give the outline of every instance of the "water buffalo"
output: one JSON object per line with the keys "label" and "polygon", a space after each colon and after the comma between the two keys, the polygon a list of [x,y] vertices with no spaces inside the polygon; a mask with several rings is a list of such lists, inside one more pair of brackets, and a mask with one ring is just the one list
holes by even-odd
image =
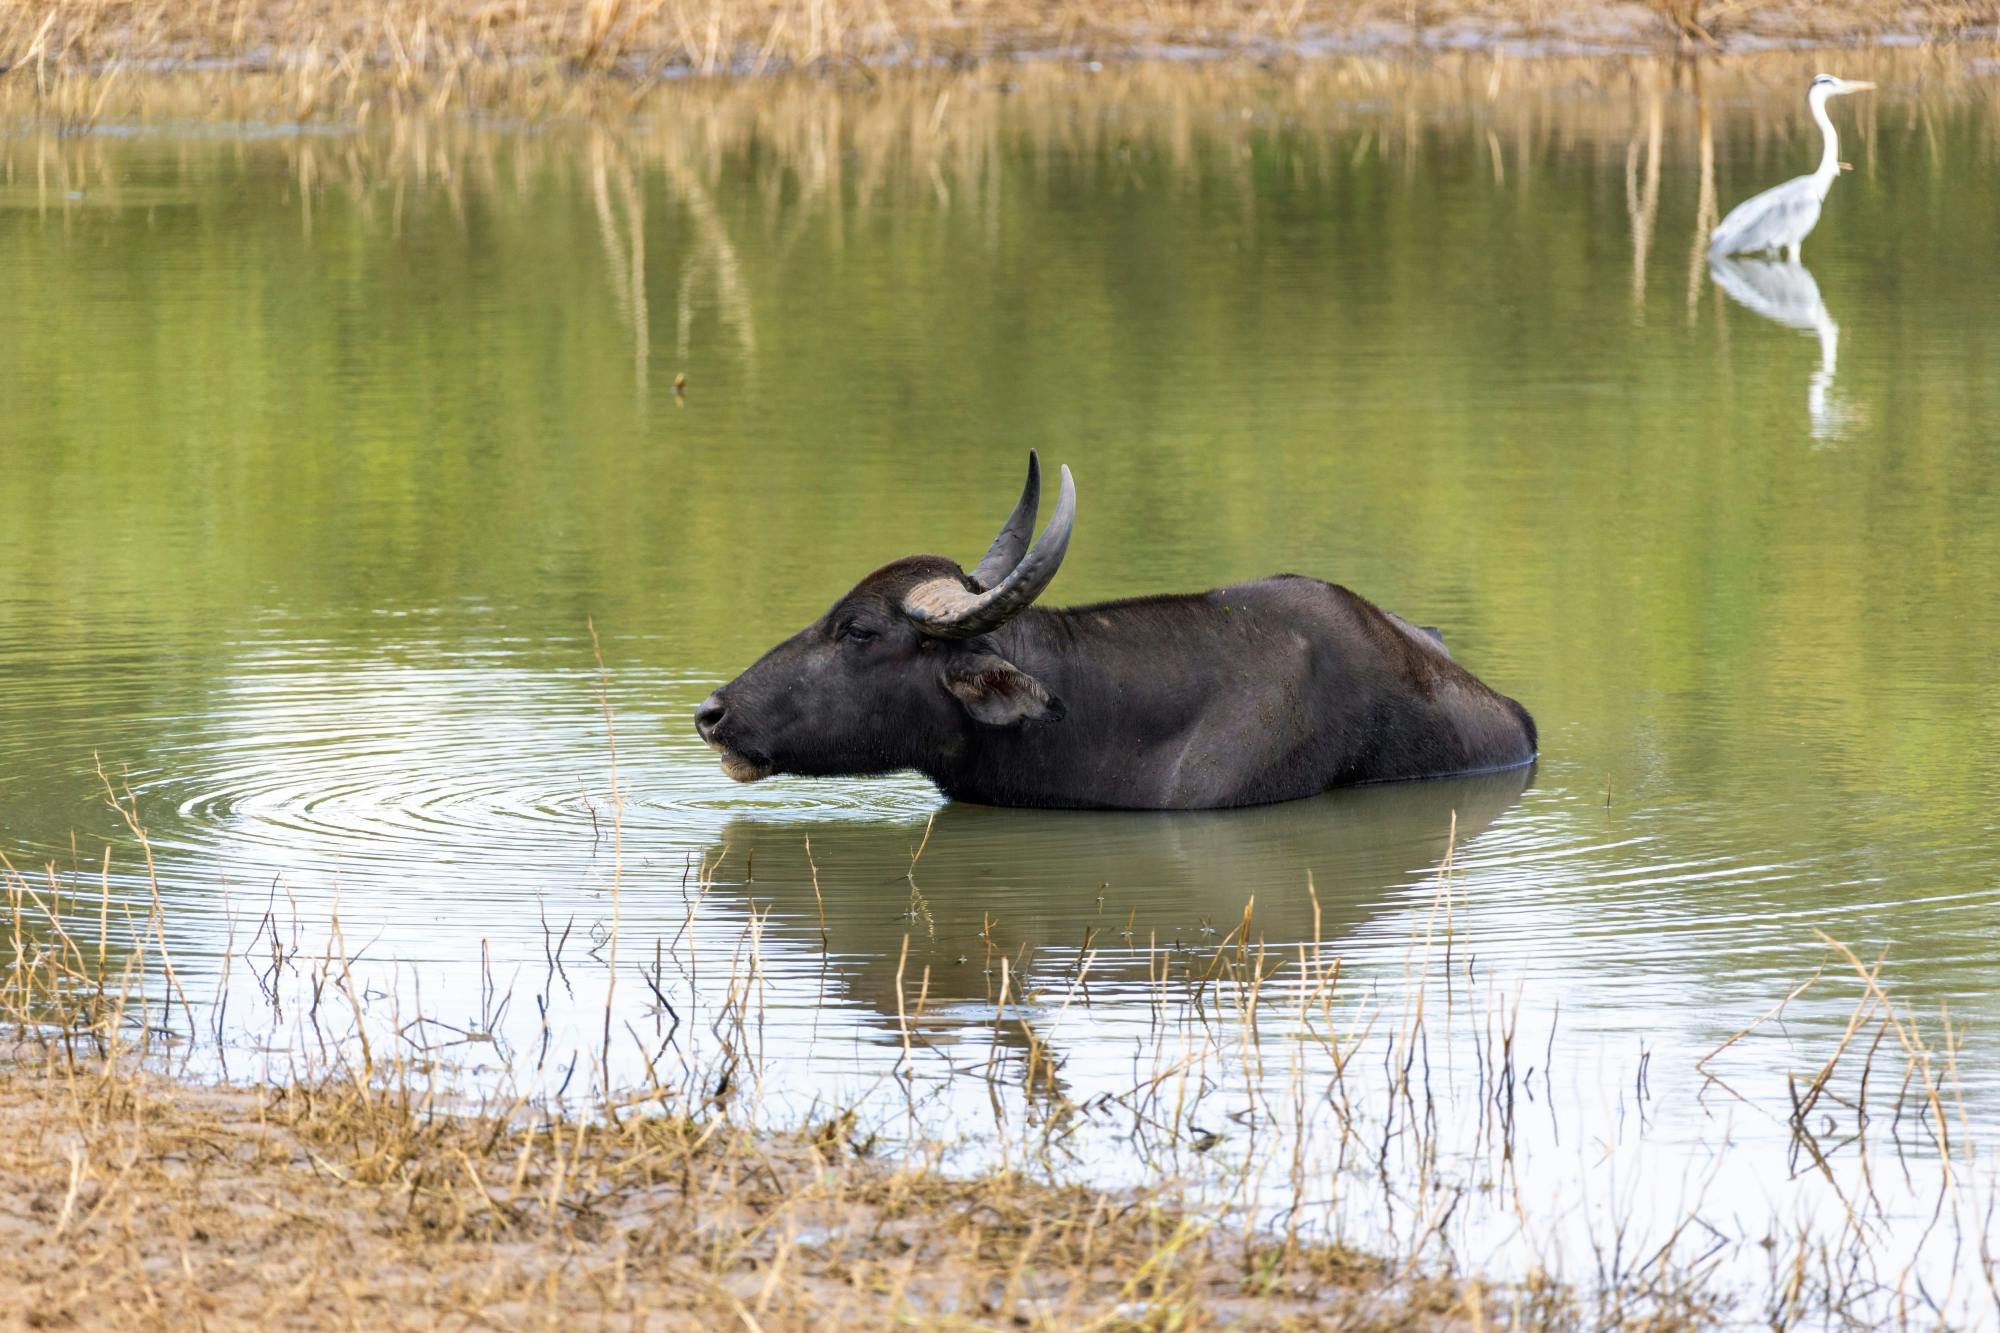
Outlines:
{"label": "water buffalo", "polygon": [[987,553],[969,573],[940,555],[904,557],[868,575],[819,619],[779,645],[697,708],[696,731],[721,754],[724,773],[746,783],[776,773],[826,777],[918,770],[952,799],[998,805],[1079,808],[1192,809],[1251,805],[1305,797],[1338,786],[1493,770],[1531,762],[1538,746],[1531,715],[1454,663],[1438,638],[1337,585],[1286,574],[1198,594],[1148,597],[1061,610],[1033,607],[1063,560],[1075,518],[1075,484],[1064,466],[1055,514],[1030,548],[1040,493],[1039,461],[1032,452],[1021,500]]}

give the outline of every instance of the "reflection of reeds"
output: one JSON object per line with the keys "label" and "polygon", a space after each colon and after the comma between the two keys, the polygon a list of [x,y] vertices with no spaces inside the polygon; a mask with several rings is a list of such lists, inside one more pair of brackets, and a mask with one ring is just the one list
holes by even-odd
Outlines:
{"label": "reflection of reeds", "polygon": [[[1682,95],[1677,71],[1624,57],[1505,61],[1478,55],[1358,58],[1273,67],[1133,65],[1087,74],[1055,64],[1013,68],[1004,84],[985,73],[912,72],[857,88],[813,77],[570,90],[524,83],[507,96],[514,116],[586,116],[592,124],[524,136],[488,120],[433,114],[433,103],[404,103],[379,88],[349,108],[321,107],[329,134],[284,136],[263,149],[289,158],[308,227],[323,196],[338,191],[359,211],[378,208],[376,186],[390,183],[394,224],[422,193],[439,193],[463,226],[467,193],[490,196],[545,172],[582,171],[581,195],[594,201],[619,317],[628,323],[642,378],[652,344],[644,257],[664,224],[687,226],[675,299],[677,357],[692,355],[695,312],[707,296],[746,361],[756,354],[757,275],[742,262],[743,227],[757,218],[717,202],[740,197],[725,173],[749,170],[773,232],[760,249],[783,257],[817,224],[835,254],[856,221],[897,206],[984,215],[1020,162],[1113,161],[1123,145],[1141,143],[1186,168],[1170,173],[1175,189],[1210,181],[1254,199],[1256,151],[1282,126],[1293,176],[1333,180],[1370,156],[1400,160],[1407,174],[1435,147],[1479,157],[1496,193],[1520,194],[1583,157],[1625,164],[1638,295],[1660,230],[1703,237],[1717,206],[1807,165],[1812,131],[1798,97],[1823,55],[1779,53],[1706,62],[1691,72],[1693,97]],[[168,77],[126,72],[114,82],[40,96],[30,82],[0,78],[0,114],[41,126],[0,143],[0,200],[60,214],[146,202],[121,175],[111,139],[68,132],[77,119],[170,124],[191,118],[257,121],[292,96],[289,74],[202,73]],[[1841,70],[1903,92],[1891,121],[1913,142],[1936,144],[1947,112],[1976,136],[1984,160],[2000,165],[2000,86],[1975,74],[1975,49],[1845,52]],[[1886,99],[1856,103],[1857,166],[1873,170]],[[1693,218],[1662,212],[1663,180],[1682,172],[1700,176],[1703,202]],[[1751,146],[1754,176],[1717,172],[1714,143],[1725,137]],[[653,177],[673,207],[664,221],[646,207]]]}
{"label": "reflection of reeds", "polygon": [[[43,117],[39,125],[0,140],[0,208],[30,208],[69,227],[160,203],[193,204],[248,155],[290,167],[302,229],[359,219],[397,235],[435,220],[470,234],[468,218],[520,216],[525,199],[558,194],[587,202],[613,300],[598,303],[621,331],[640,413],[679,369],[705,387],[730,385],[716,368],[757,376],[769,327],[789,328],[802,298],[797,276],[891,216],[973,221],[997,248],[1032,199],[1031,179],[1075,174],[1100,191],[1162,187],[1231,197],[1248,225],[1274,175],[1317,197],[1348,193],[1371,159],[1438,176],[1477,161],[1481,189],[1519,202],[1523,228],[1565,228],[1568,244],[1587,244],[1588,214],[1534,207],[1579,177],[1626,164],[1634,314],[1643,321],[1649,269],[1663,242],[1688,245],[1687,299],[1696,306],[1705,283],[1703,245],[1717,207],[1796,171],[1810,156],[1797,92],[1822,57],[1784,53],[1673,68],[1623,57],[1504,61],[1470,54],[1417,61],[1374,57],[1255,69],[1240,65],[1113,67],[1092,75],[1049,64],[1012,69],[1004,85],[985,72],[910,72],[861,88],[815,77],[531,92],[518,114],[575,114],[583,121],[522,135],[502,123],[366,95],[349,111],[322,102],[326,132],[268,137],[228,154],[183,149],[178,167],[138,184],[126,137],[69,133],[61,88],[42,98],[22,79],[0,79],[0,115]],[[1884,83],[1884,97],[1857,101],[1857,167],[1872,171],[1876,154],[1951,136],[1955,152],[2000,169],[2000,83],[1973,75],[1969,49],[1848,53],[1840,68]],[[121,75],[117,82],[74,92],[84,114],[144,125],[194,117],[255,120],[291,87],[284,74]],[[1458,222],[1427,216],[1414,180],[1397,199],[1408,215],[1383,227],[1444,229],[1424,240],[1463,244]],[[1407,267],[1419,246],[1389,246],[1385,261]],[[1746,148],[1750,160],[1718,159],[1718,143]],[[671,336],[674,365],[651,375]]]}
{"label": "reflection of reeds", "polygon": [[1645,102],[1645,167],[1642,187],[1638,171],[1640,140],[1636,132],[1628,144],[1626,160],[1626,183],[1627,205],[1633,240],[1632,299],[1636,316],[1644,314],[1648,257],[1659,204],[1663,134],[1661,90],[1651,88]]}
{"label": "reflection of reeds", "polygon": [[1696,99],[1696,131],[1699,183],[1695,222],[1693,227],[1686,294],[1687,315],[1690,323],[1694,321],[1705,274],[1707,241],[1719,217],[1715,175],[1715,151],[1712,113],[1700,71],[1698,67],[1692,72],[1693,92]]}
{"label": "reflection of reeds", "polygon": [[622,155],[615,155],[618,197],[623,209],[623,227],[615,214],[607,180],[613,155],[608,152],[603,132],[595,132],[591,139],[591,192],[609,272],[614,302],[631,328],[634,364],[634,385],[640,401],[644,402],[650,363],[650,315],[645,276],[645,210],[630,162]]}

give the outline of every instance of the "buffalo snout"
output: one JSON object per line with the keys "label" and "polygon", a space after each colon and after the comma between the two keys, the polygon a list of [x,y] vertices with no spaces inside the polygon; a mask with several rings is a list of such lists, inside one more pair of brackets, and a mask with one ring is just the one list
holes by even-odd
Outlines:
{"label": "buffalo snout", "polygon": [[694,718],[696,729],[701,739],[722,754],[721,766],[725,775],[738,782],[756,782],[770,775],[773,767],[768,759],[753,751],[745,752],[741,739],[725,739],[721,732],[725,723],[732,715],[719,690],[702,703],[695,711]]}
{"label": "buffalo snout", "polygon": [[702,740],[713,743],[716,732],[728,714],[728,709],[718,693],[712,693],[694,712],[695,729]]}

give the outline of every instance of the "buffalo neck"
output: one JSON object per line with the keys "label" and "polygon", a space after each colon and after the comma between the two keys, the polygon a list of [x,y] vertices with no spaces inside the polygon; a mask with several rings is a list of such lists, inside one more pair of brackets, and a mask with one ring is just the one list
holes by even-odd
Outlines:
{"label": "buffalo neck", "polygon": [[[1095,653],[1114,648],[1129,636],[1129,604],[1114,603],[1099,607],[1064,609],[1031,608],[986,636],[994,651],[1060,694],[1063,686],[1077,687],[1085,676],[1097,676],[1126,664],[1116,658],[1104,659]],[[1154,598],[1146,603],[1162,611],[1187,598]]]}
{"label": "buffalo neck", "polygon": [[925,771],[951,796],[995,803],[1021,803],[1023,792],[1036,792],[1036,805],[1157,805],[1160,795],[1146,785],[1159,775],[1142,760],[1183,733],[1197,720],[1208,695],[1173,665],[1175,644],[1200,635],[1195,597],[1176,596],[1058,610],[1032,608],[970,646],[999,655],[1041,683],[1066,709],[1062,719],[1001,728],[976,728],[972,744],[936,759]]}

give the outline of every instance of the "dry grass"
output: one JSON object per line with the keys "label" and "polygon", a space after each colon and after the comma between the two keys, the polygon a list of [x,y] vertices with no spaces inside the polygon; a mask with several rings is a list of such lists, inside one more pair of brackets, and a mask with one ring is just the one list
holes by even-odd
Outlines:
{"label": "dry grass", "polygon": [[446,1321],[515,1327],[580,1319],[641,1327],[885,1327],[898,1322],[1035,1327],[1434,1324],[1480,1300],[1476,1288],[1412,1283],[1391,1291],[1383,1265],[1332,1247],[1244,1247],[1158,1195],[1119,1198],[998,1173],[955,1180],[925,1162],[876,1163],[850,1120],[837,1117],[802,1133],[768,1137],[672,1115],[557,1120],[523,1107],[451,1109],[408,1087],[370,1088],[335,1081],[250,1090],[194,1089],[114,1063],[26,1060],[0,1070],[0,1232],[12,1258],[0,1283],[0,1327],[104,1326],[423,1327]]}
{"label": "dry grass", "polygon": [[1590,47],[1613,50],[1843,40],[1906,32],[1937,38],[1992,28],[2000,19],[1993,0],[1850,0],[1756,0],[1704,6],[1700,0],[1654,0],[1606,5],[1587,0],[1058,0],[623,0],[361,0],[344,4],[292,0],[50,0],[0,10],[0,59],[12,75],[46,89],[66,75],[201,65],[294,71],[330,97],[352,100],[373,79],[387,77],[404,94],[429,100],[486,102],[522,78],[647,80],[665,73],[725,74],[870,63],[960,63],[1011,54],[1141,55],[1171,48],[1254,54],[1409,46],[1505,45],[1518,51]]}

